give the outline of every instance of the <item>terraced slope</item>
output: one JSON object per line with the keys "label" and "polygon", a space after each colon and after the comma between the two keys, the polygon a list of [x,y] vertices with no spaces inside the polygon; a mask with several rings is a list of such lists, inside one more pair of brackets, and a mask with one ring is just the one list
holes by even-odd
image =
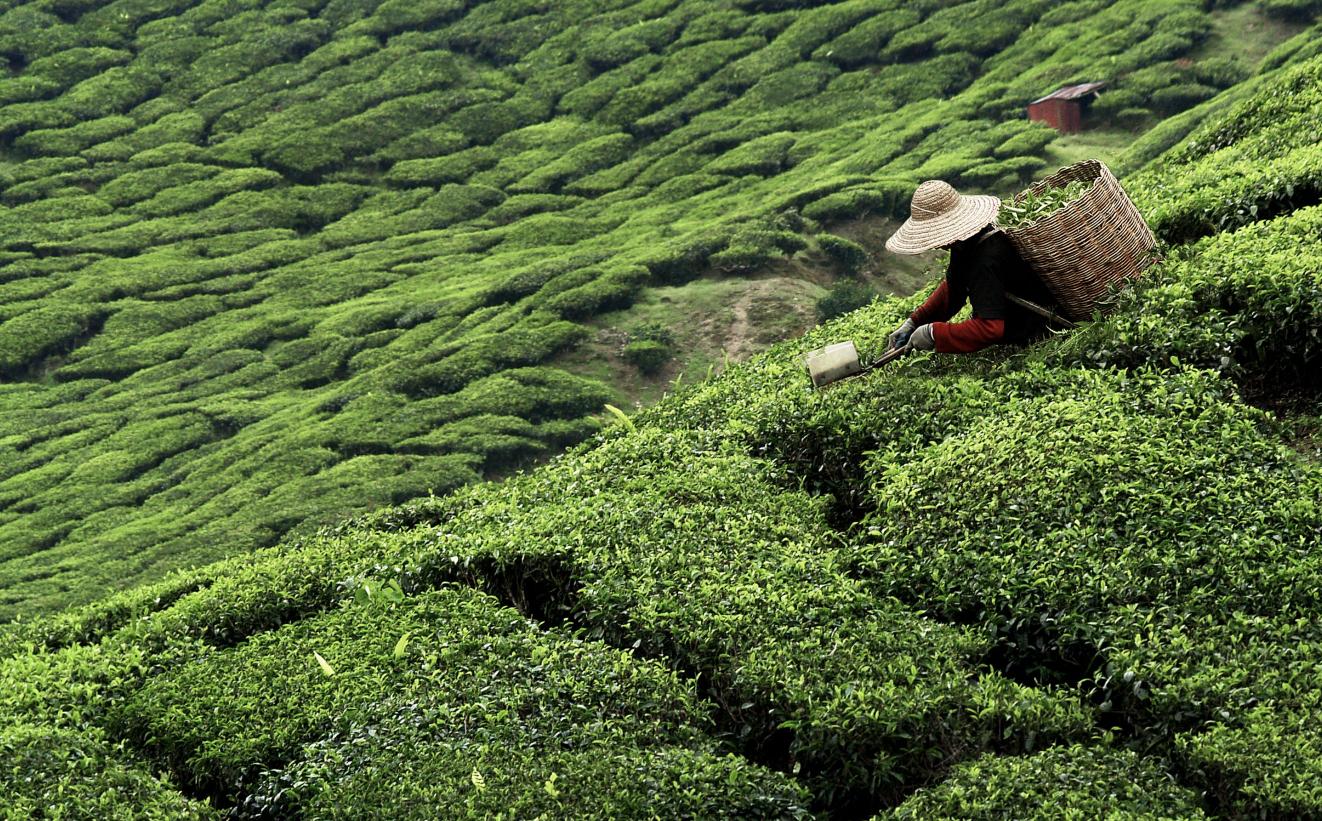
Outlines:
{"label": "terraced slope", "polygon": [[[0,19],[0,148],[0,620],[57,609],[182,568],[274,544],[350,513],[451,489],[554,451],[591,433],[609,388],[550,364],[586,336],[585,319],[628,304],[641,289],[712,273],[738,277],[803,248],[859,252],[824,235],[833,220],[902,211],[916,180],[940,176],[966,186],[1012,188],[1040,170],[1050,133],[1019,118],[1023,103],[1064,81],[1112,79],[1104,114],[1127,124],[1155,121],[1243,78],[1253,67],[1217,59],[1182,60],[1212,29],[1201,2],[1053,2],[1043,0],[793,3],[723,0],[416,2],[40,0],[5,4]],[[1266,60],[1274,66],[1316,46],[1305,34]]]}
{"label": "terraced slope", "polygon": [[[1322,464],[1289,446],[1293,424],[1243,402],[1239,387],[1317,371],[1322,207],[1310,204],[1174,248],[1105,321],[1030,348],[966,357],[914,356],[867,378],[812,392],[801,370],[803,351],[845,337],[874,352],[913,300],[881,301],[682,392],[532,472],[403,505],[0,632],[0,748],[21,766],[0,770],[11,816],[45,810],[104,816],[277,817],[693,816],[939,818],[1322,817],[1322,643],[1316,615],[1322,603]],[[1322,107],[1322,58],[1312,58],[1198,128],[1186,144],[1132,182],[1142,203],[1210,168],[1174,160],[1216,134],[1222,159],[1291,139],[1273,89],[1294,89],[1288,104],[1301,112]],[[1314,383],[1294,378],[1295,404],[1315,421],[1322,405]]]}

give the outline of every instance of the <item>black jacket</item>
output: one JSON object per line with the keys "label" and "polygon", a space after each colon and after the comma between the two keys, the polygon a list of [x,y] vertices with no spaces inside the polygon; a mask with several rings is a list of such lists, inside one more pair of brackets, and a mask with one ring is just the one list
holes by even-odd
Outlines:
{"label": "black jacket", "polygon": [[961,305],[966,297],[971,304],[974,317],[991,320],[1000,319],[1005,321],[1007,341],[1021,341],[1043,331],[1046,322],[1040,316],[1009,301],[1005,296],[1006,292],[1040,305],[1051,307],[1055,301],[1046,287],[1023,259],[1007,235],[993,226],[988,226],[981,233],[952,247],[946,276],[952,305]]}

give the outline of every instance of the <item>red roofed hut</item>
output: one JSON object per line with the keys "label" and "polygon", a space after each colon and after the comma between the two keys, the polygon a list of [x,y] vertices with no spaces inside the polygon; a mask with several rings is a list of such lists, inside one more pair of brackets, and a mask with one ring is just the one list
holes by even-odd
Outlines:
{"label": "red roofed hut", "polygon": [[1074,133],[1082,130],[1082,117],[1085,106],[1095,98],[1098,90],[1105,84],[1101,82],[1094,82],[1064,87],[1029,103],[1027,110],[1029,120],[1045,123],[1063,133]]}

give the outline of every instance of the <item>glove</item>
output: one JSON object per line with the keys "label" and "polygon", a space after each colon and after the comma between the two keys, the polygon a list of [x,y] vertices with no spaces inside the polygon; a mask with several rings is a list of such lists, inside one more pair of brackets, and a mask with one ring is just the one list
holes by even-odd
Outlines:
{"label": "glove", "polygon": [[933,328],[933,324],[929,323],[918,327],[909,337],[909,342],[915,350],[931,351],[935,349],[935,342]]}
{"label": "glove", "polygon": [[889,349],[897,349],[904,346],[909,340],[911,335],[917,326],[912,319],[906,319],[902,325],[888,337]]}

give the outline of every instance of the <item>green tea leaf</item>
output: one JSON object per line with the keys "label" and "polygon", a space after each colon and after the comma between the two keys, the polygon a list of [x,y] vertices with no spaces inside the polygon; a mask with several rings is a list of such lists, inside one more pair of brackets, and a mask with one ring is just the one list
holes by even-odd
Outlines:
{"label": "green tea leaf", "polygon": [[314,651],[313,654],[324,674],[329,677],[333,677],[336,674],[334,668],[329,664],[325,658],[321,656],[318,652]]}
{"label": "green tea leaf", "polygon": [[609,404],[605,404],[605,409],[610,413],[630,432],[635,432],[636,429],[632,421],[624,412],[614,405]]}

